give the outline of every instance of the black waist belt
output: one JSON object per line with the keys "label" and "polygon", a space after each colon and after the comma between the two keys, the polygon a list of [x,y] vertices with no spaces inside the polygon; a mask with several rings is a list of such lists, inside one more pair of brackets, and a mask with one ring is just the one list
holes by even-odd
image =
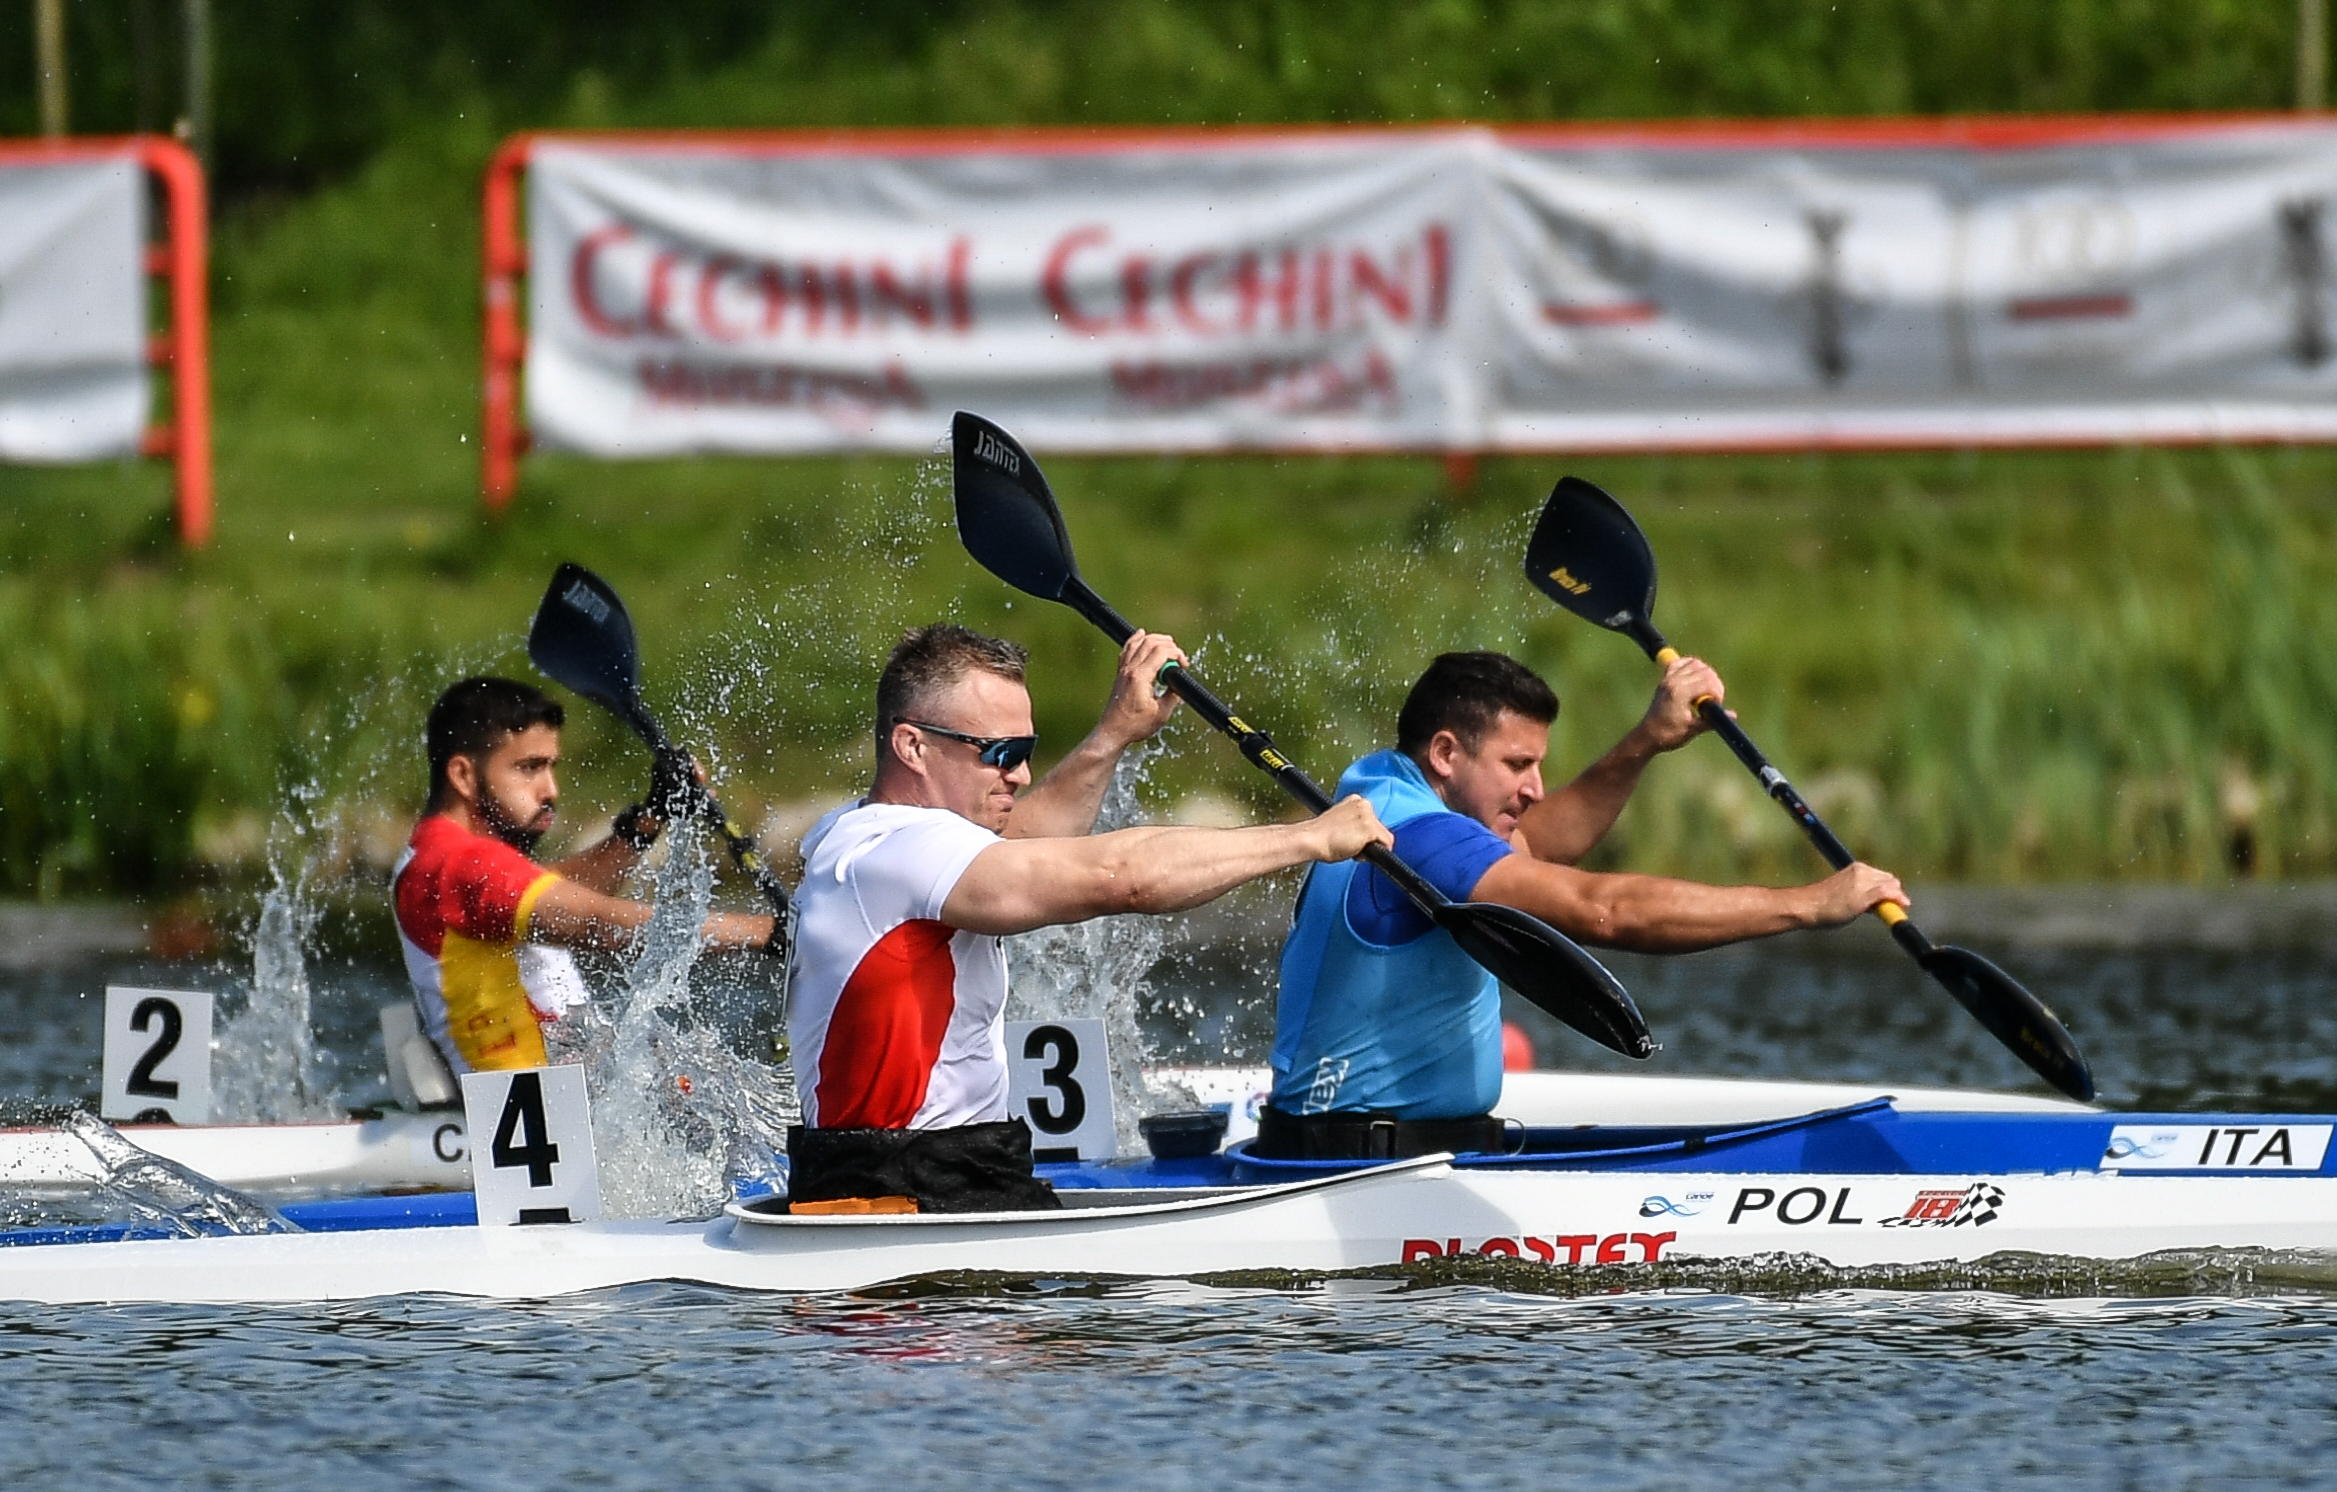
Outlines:
{"label": "black waist belt", "polygon": [[1061,1205],[1050,1183],[1034,1178],[1030,1130],[1022,1120],[1011,1120],[929,1130],[789,1128],[787,1145],[790,1164],[790,1203],[905,1197],[915,1200],[919,1211],[935,1213],[1056,1209]]}
{"label": "black waist belt", "polygon": [[1315,1160],[1392,1160],[1442,1152],[1467,1153],[1507,1151],[1505,1120],[1488,1115],[1452,1119],[1404,1120],[1383,1113],[1337,1112],[1296,1116],[1268,1106],[1260,1112],[1259,1132],[1249,1151],[1262,1159]]}

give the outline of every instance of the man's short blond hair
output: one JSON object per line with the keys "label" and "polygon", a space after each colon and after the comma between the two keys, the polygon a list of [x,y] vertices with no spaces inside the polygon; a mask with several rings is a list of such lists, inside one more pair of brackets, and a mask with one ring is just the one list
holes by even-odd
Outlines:
{"label": "man's short blond hair", "polygon": [[877,685],[875,731],[880,758],[894,726],[902,721],[924,719],[934,700],[973,672],[987,673],[1018,684],[1025,681],[1028,653],[1021,645],[975,632],[954,623],[936,623],[910,630],[893,648]]}

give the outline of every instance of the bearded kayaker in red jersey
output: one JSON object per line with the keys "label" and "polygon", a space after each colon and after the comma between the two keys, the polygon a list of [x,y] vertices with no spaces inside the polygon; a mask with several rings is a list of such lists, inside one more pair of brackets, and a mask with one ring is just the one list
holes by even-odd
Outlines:
{"label": "bearded kayaker in red jersey", "polygon": [[[650,906],[610,894],[656,840],[680,788],[661,771],[648,799],[619,813],[613,834],[583,852],[548,867],[530,857],[555,820],[563,706],[523,682],[475,676],[446,689],[430,711],[425,731],[431,786],[428,806],[392,876],[396,921],[424,1030],[455,1073],[541,1066],[547,1060],[542,1028],[585,999],[587,991],[568,949],[623,950],[652,913]],[[722,913],[707,918],[703,934],[708,947],[760,948],[772,941],[773,917]]]}

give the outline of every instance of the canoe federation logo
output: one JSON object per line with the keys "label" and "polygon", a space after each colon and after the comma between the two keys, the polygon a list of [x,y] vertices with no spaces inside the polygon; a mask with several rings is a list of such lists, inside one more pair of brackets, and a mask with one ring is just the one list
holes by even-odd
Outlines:
{"label": "canoe federation logo", "polygon": [[1918,1192],[1903,1216],[1880,1220],[1883,1227],[1982,1227],[1995,1220],[2007,1200],[2003,1187],[1990,1182],[1978,1182],[1959,1190],[1928,1190]]}
{"label": "canoe federation logo", "polygon": [[1641,1217],[1650,1219],[1664,1216],[1687,1217],[1699,1216],[1703,1208],[1696,1203],[1708,1203],[1712,1200],[1713,1192],[1686,1192],[1678,1202],[1662,1194],[1651,1195],[1643,1199],[1638,1211]]}

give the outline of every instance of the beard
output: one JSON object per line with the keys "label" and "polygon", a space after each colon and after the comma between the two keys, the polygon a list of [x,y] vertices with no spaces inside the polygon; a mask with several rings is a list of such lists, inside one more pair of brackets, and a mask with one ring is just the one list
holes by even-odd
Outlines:
{"label": "beard", "polygon": [[532,858],[536,848],[550,827],[532,829],[520,823],[490,790],[481,791],[478,801],[479,816],[492,836]]}

